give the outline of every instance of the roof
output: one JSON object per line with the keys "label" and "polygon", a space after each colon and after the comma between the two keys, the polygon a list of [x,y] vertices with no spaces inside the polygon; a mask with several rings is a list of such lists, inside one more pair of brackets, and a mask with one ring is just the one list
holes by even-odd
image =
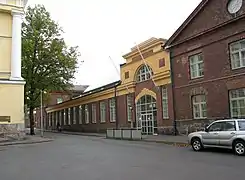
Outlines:
{"label": "roof", "polygon": [[178,36],[188,25],[194,18],[204,7],[210,0],[202,0],[199,4],[194,10],[182,24],[174,33],[167,41],[164,46],[167,49],[171,47],[172,43]]}
{"label": "roof", "polygon": [[[151,47],[157,43],[162,43],[164,44],[167,40],[162,38],[158,38],[152,37],[147,40],[142,42],[143,43],[138,44],[138,47],[142,50],[151,48]],[[131,48],[131,52],[127,53],[128,54],[123,55],[123,58],[127,59],[129,57],[135,54],[136,53],[138,53],[138,50],[137,45]]]}
{"label": "roof", "polygon": [[81,98],[94,94],[110,89],[118,86],[121,84],[121,80],[117,81],[111,83],[97,88],[84,93],[79,96],[75,97],[70,100],[62,102],[62,103],[49,106],[47,108],[53,107],[57,105],[60,105],[71,101],[77,99]]}
{"label": "roof", "polygon": [[86,85],[73,85],[73,88],[72,86],[71,90],[76,91],[82,91],[83,92],[90,86]]}

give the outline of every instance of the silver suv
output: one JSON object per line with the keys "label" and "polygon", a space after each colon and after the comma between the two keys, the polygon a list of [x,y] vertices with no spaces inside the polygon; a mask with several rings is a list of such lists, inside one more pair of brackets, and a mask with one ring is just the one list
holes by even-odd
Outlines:
{"label": "silver suv", "polygon": [[218,120],[205,127],[205,131],[195,132],[188,135],[188,140],[194,151],[199,151],[203,149],[203,148],[210,147],[225,148],[232,149],[236,155],[245,155],[245,119],[228,119],[226,120]]}

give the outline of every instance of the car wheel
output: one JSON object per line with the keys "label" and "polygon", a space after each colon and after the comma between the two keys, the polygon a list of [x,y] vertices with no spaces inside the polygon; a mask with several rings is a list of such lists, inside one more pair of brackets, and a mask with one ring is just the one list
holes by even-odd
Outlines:
{"label": "car wheel", "polygon": [[245,155],[245,142],[240,140],[238,140],[234,142],[233,146],[233,150],[236,155],[243,156]]}
{"label": "car wheel", "polygon": [[191,141],[191,145],[194,151],[200,151],[204,148],[203,147],[201,140],[198,138],[193,138]]}

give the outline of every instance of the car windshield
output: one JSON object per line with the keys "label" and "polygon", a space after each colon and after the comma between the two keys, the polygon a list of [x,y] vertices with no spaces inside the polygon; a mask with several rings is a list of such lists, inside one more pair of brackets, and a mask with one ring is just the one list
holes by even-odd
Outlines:
{"label": "car windshield", "polygon": [[245,121],[238,121],[239,130],[241,131],[245,131]]}

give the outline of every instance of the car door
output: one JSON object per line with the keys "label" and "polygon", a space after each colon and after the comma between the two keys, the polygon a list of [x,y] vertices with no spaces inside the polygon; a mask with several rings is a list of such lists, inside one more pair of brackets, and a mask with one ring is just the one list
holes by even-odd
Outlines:
{"label": "car door", "polygon": [[235,133],[237,132],[236,129],[236,122],[232,120],[230,121],[226,121],[222,122],[222,131],[219,132],[219,145],[222,146],[230,146],[232,145],[232,141],[234,137],[234,136],[238,135]]}
{"label": "car door", "polygon": [[219,133],[221,129],[221,122],[216,122],[212,123],[207,129],[207,132],[205,132],[202,134],[203,144],[206,145],[216,146],[219,145]]}

